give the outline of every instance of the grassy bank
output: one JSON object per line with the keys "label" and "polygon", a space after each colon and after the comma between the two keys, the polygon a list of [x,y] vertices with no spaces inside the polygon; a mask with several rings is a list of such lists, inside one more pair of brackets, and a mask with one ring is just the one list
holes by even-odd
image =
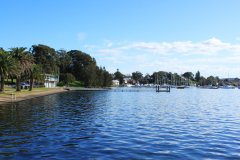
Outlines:
{"label": "grassy bank", "polygon": [[6,87],[5,90],[5,92],[4,93],[0,93],[0,97],[3,96],[8,95],[14,93],[12,94],[21,95],[34,93],[39,92],[41,92],[55,90],[55,88],[33,88],[32,91],[30,91],[27,89],[22,89],[19,93],[18,91],[17,93],[15,88]]}
{"label": "grassy bank", "polygon": [[19,92],[16,92],[14,88],[12,88],[6,87],[4,93],[0,93],[0,104],[12,102],[15,102],[24,100],[38,97],[42,96],[46,96],[46,95],[58,93],[66,91],[62,88],[33,88],[32,92],[24,89]]}

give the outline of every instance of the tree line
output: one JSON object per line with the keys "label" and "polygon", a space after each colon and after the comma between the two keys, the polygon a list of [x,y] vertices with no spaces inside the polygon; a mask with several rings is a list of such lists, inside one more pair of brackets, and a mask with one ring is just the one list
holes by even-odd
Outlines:
{"label": "tree line", "polygon": [[83,52],[79,50],[72,50],[68,51],[64,50],[56,50],[46,45],[38,44],[40,45],[33,45],[29,50],[25,47],[15,47],[8,50],[4,50],[3,48],[0,48],[0,82],[1,80],[0,88],[0,92],[4,92],[4,88],[5,80],[9,78],[12,79],[12,84],[14,78],[16,81],[16,91],[21,91],[21,82],[28,81],[30,85],[29,90],[30,91],[32,90],[34,82],[44,82],[45,74],[60,75],[60,85],[67,85],[75,80],[80,81],[83,86],[88,87],[106,87],[111,86],[112,80],[112,75],[103,67],[98,66],[95,59],[88,54]]}
{"label": "tree line", "polygon": [[[160,84],[179,85],[188,85],[195,84],[198,86],[212,85],[213,86],[222,86],[231,83],[226,79],[220,79],[217,75],[216,77],[212,76],[207,77],[201,76],[200,71],[198,71],[194,74],[191,72],[186,72],[182,74],[174,73],[163,71],[153,72],[153,74],[146,74],[145,76],[139,71],[134,72],[130,75],[126,75],[122,74],[118,69],[114,74],[114,79],[119,80],[121,86],[124,82],[124,78],[128,77],[128,83],[133,84]],[[234,84],[232,85],[236,85],[238,84]]]}

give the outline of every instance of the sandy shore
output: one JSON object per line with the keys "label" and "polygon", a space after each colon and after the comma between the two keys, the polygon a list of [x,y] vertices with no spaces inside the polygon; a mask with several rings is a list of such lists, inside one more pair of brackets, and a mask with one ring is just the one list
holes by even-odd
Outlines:
{"label": "sandy shore", "polygon": [[14,92],[13,93],[7,92],[4,94],[0,96],[0,104],[4,104],[8,103],[17,102],[33,98],[49,95],[63,92],[65,92],[67,91],[62,88],[53,88],[55,89],[43,90],[38,90],[36,89],[30,92],[31,91]]}

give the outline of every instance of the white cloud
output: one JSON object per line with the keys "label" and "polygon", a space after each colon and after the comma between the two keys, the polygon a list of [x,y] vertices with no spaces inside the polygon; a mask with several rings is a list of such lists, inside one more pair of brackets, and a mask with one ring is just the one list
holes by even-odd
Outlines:
{"label": "white cloud", "polygon": [[171,52],[186,54],[186,53],[195,54],[212,54],[223,51],[227,50],[232,51],[240,51],[240,44],[235,45],[223,42],[220,40],[216,38],[211,38],[211,39],[201,42],[193,43],[195,42],[189,41],[185,41],[165,42],[138,42],[132,43],[128,45],[120,47],[119,49],[141,49],[150,51],[156,53],[164,54],[169,53],[173,53]]}
{"label": "white cloud", "polygon": [[163,70],[167,71],[172,72],[182,73],[186,71],[191,71],[194,73],[198,70],[207,75],[217,75],[225,77],[226,73],[225,72],[237,74],[239,72],[240,76],[240,44],[233,44],[221,41],[221,40],[216,38],[212,38],[207,40],[199,42],[185,41],[163,42],[130,42],[114,43],[110,41],[105,41],[103,45],[99,45],[94,49],[95,56],[100,62],[107,67],[112,68],[116,67],[123,71],[123,72],[130,73],[137,70],[141,71],[144,73],[151,73],[155,71]]}
{"label": "white cloud", "polygon": [[240,45],[232,45],[228,43],[225,43],[220,40],[216,38],[211,38],[211,39],[201,42],[195,43],[191,41],[186,41],[166,42],[138,42],[128,45],[127,49],[142,49],[147,50],[147,51],[161,54],[172,53],[181,53],[185,55],[190,54],[215,54],[215,53],[227,50],[239,50]]}

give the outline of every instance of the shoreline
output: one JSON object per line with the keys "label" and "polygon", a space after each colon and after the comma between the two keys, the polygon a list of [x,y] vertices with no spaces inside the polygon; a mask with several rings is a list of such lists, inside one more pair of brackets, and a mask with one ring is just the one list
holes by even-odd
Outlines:
{"label": "shoreline", "polygon": [[68,91],[63,88],[52,88],[54,89],[44,90],[37,90],[37,89],[33,91],[25,91],[17,93],[16,92],[10,93],[5,93],[5,94],[0,96],[0,105],[8,104],[10,103],[14,103],[26,100],[40,97],[44,96],[53,95],[51,94],[56,94],[66,92]]}
{"label": "shoreline", "polygon": [[32,91],[28,91],[22,90],[22,92],[12,92],[8,91],[4,93],[2,94],[4,95],[0,95],[0,106],[6,104],[14,103],[22,101],[27,100],[44,96],[48,96],[49,95],[61,93],[71,91],[106,91],[111,89],[109,88],[94,88],[76,87],[67,87],[63,88],[52,88],[47,90],[43,90],[39,89],[39,91],[37,88]]}
{"label": "shoreline", "polygon": [[111,89],[112,88],[92,88],[78,87],[66,87],[63,89],[70,91],[107,91]]}

